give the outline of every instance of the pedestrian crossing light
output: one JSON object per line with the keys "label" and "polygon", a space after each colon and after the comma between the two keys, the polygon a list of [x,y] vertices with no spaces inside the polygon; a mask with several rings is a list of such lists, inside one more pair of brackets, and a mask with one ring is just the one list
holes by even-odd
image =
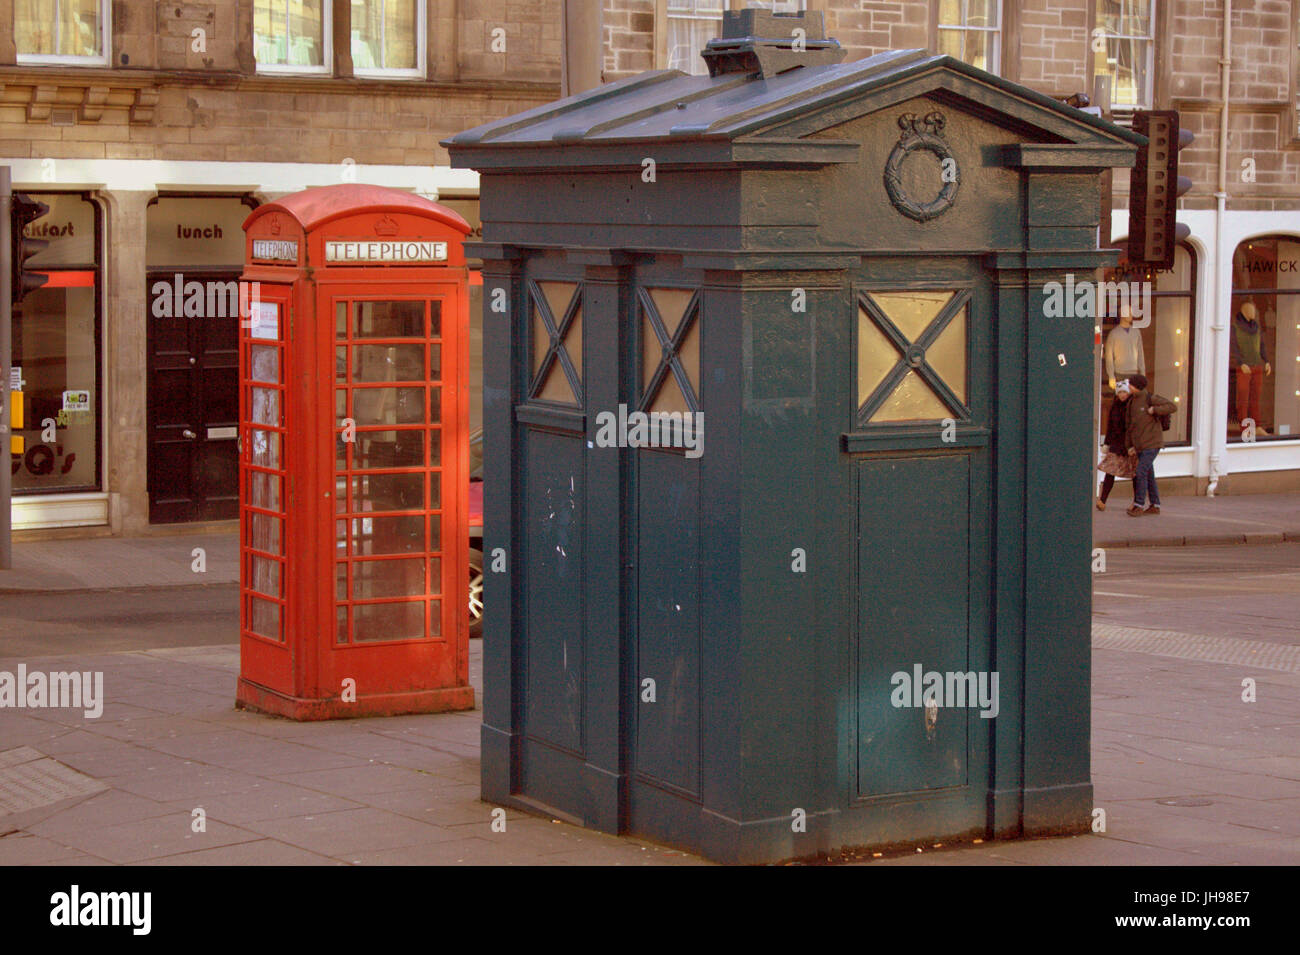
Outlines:
{"label": "pedestrian crossing light", "polygon": [[1128,261],[1132,264],[1144,263],[1149,269],[1172,269],[1176,242],[1189,236],[1190,228],[1176,222],[1176,199],[1192,188],[1191,180],[1178,174],[1179,152],[1194,140],[1193,134],[1180,130],[1179,113],[1175,110],[1135,111],[1133,122],[1133,130],[1147,137],[1147,144],[1139,148],[1131,179]]}
{"label": "pedestrian crossing light", "polygon": [[16,193],[12,196],[10,241],[12,245],[11,254],[12,282],[12,304],[17,306],[29,292],[46,284],[49,279],[45,273],[31,270],[26,261],[45,249],[49,244],[48,240],[32,238],[25,235],[25,226],[48,213],[49,206],[26,195]]}

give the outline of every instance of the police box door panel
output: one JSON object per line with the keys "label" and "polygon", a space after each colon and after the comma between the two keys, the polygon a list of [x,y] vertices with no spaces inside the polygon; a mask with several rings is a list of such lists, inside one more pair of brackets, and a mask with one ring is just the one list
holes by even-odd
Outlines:
{"label": "police box door panel", "polygon": [[238,333],[239,311],[238,272],[189,272],[182,276],[172,271],[148,274],[147,356],[148,482],[151,524],[236,518],[238,506]]}
{"label": "police box door panel", "polygon": [[997,686],[989,669],[991,430],[989,426],[991,292],[982,276],[950,263],[925,282],[879,265],[871,281],[860,283],[856,298],[852,430],[844,436],[845,465],[851,469],[857,521],[856,606],[853,640],[857,708],[850,742],[855,778],[846,781],[851,802],[910,791],[952,799],[951,810],[980,824],[991,721],[997,714]]}

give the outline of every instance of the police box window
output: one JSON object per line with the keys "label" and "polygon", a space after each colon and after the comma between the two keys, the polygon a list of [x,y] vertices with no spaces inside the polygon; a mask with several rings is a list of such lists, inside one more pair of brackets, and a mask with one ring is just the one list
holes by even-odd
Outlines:
{"label": "police box window", "polygon": [[24,426],[16,432],[25,438],[25,453],[12,459],[14,494],[99,489],[100,333],[99,307],[98,208],[79,194],[28,194],[51,207],[49,213],[28,225],[26,235],[50,241],[50,245],[28,261],[33,269],[47,273],[50,281],[27,295],[13,313],[13,373],[25,400]]}
{"label": "police box window", "polygon": [[1229,347],[1227,440],[1241,442],[1295,439],[1300,433],[1300,237],[1276,235],[1253,239],[1240,244],[1234,252],[1231,308],[1228,325]]}
{"label": "police box window", "polygon": [[[1118,381],[1138,372],[1148,378],[1150,390],[1174,402],[1178,408],[1164,437],[1166,446],[1190,444],[1193,421],[1193,389],[1192,368],[1195,322],[1196,261],[1189,246],[1176,245],[1173,268],[1155,270],[1130,267],[1124,256],[1114,269],[1102,270],[1105,294],[1098,294],[1103,344],[1100,390],[1102,402],[1100,422],[1103,430]],[[1116,246],[1126,252],[1127,239]]]}

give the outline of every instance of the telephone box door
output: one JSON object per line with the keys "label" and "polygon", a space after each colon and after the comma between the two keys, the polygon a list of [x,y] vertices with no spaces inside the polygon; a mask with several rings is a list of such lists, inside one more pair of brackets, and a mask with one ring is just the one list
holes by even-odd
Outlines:
{"label": "telephone box door", "polygon": [[290,520],[289,453],[288,433],[296,424],[286,382],[291,381],[285,344],[293,314],[292,286],[261,283],[259,299],[250,304],[251,314],[241,318],[239,339],[241,448],[241,474],[245,484],[240,499],[240,540],[242,620],[241,651],[245,672],[256,672],[269,688],[288,694],[294,691],[293,653],[287,641],[290,585],[285,554],[295,552],[302,528]]}
{"label": "telephone box door", "polygon": [[468,461],[465,452],[468,424],[467,298],[460,285],[420,283],[386,283],[381,294],[326,286],[320,291],[319,314],[333,317],[332,366],[321,377],[321,406],[334,408],[327,474],[333,473],[333,507],[318,539],[331,542],[329,575],[323,575],[319,607],[333,607],[331,651],[322,650],[322,685],[335,688],[350,677],[369,692],[399,693],[431,685],[454,685],[467,679],[468,660],[456,635],[467,626],[467,537]]}

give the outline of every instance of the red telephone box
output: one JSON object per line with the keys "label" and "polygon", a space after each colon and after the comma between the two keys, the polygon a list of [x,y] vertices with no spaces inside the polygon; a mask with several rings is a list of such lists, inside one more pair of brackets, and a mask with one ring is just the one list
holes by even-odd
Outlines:
{"label": "red telephone box", "polygon": [[301,720],[467,709],[475,702],[468,678],[468,278],[462,244],[471,227],[455,212],[412,194],[370,185],[348,184],[306,190],[260,207],[246,219],[246,266],[241,283],[240,377],[241,665],[236,704]]}

